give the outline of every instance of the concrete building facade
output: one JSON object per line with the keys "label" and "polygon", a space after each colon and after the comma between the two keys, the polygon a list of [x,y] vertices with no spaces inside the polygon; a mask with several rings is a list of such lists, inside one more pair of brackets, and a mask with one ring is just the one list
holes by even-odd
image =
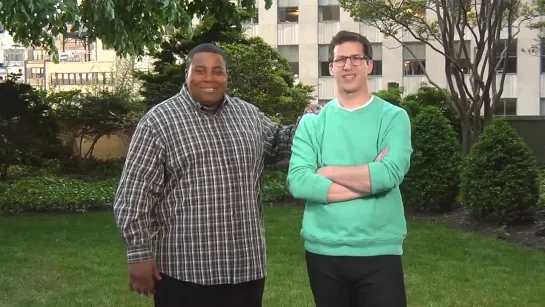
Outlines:
{"label": "concrete building facade", "polygon": [[[372,42],[375,69],[369,79],[371,91],[387,89],[390,84],[396,84],[405,88],[407,94],[416,91],[422,82],[428,81],[415,60],[422,61],[430,78],[439,85],[447,87],[443,56],[424,43],[417,41],[408,35],[403,36],[404,48],[394,38],[386,38],[375,28],[354,21],[347,12],[340,8],[338,0],[282,0],[274,1],[270,9],[266,10],[264,0],[258,0],[258,16],[245,24],[247,35],[261,37],[267,42],[278,49],[289,60],[293,73],[297,75],[300,82],[315,87],[315,102],[324,102],[333,98],[336,91],[333,78],[329,75],[327,61],[328,45],[332,37],[340,30],[347,30],[361,33]],[[500,103],[496,106],[494,112],[498,115],[545,115],[545,55],[534,55],[522,51],[536,44],[538,32],[523,26],[507,53],[507,71]],[[465,42],[471,47],[471,37]]]}

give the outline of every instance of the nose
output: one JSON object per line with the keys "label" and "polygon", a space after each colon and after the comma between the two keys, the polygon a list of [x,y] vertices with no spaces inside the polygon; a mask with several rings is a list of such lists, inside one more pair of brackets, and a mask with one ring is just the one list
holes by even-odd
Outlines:
{"label": "nose", "polygon": [[214,77],[213,78],[213,73],[211,72],[206,72],[204,77],[204,81],[213,81]]}
{"label": "nose", "polygon": [[343,70],[350,70],[352,65],[350,57],[349,59],[348,57],[345,61],[343,68]]}

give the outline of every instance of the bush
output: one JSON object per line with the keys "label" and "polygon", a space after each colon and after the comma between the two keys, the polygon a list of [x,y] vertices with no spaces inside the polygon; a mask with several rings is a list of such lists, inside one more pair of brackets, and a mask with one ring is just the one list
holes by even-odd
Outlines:
{"label": "bush", "polygon": [[274,170],[265,170],[263,174],[262,185],[262,203],[265,205],[272,205],[276,203],[292,200],[291,194],[289,192],[286,179],[286,173],[282,171]]}
{"label": "bush", "polygon": [[453,129],[459,141],[462,141],[461,126],[460,120],[456,112],[451,103],[451,97],[444,92],[439,90],[435,87],[424,83],[423,82],[417,92],[407,95],[401,102],[400,106],[404,108],[412,118],[417,116],[423,107],[432,106],[439,108],[441,112],[449,122]]}
{"label": "bush", "polygon": [[449,122],[437,107],[423,107],[418,115],[412,120],[412,138],[414,151],[411,160],[411,167],[400,187],[406,205],[416,211],[427,211],[442,212],[451,210],[456,202],[459,186],[459,180],[462,157],[458,140]]}
{"label": "bush", "polygon": [[539,196],[538,170],[535,157],[522,139],[505,119],[494,119],[481,135],[478,142],[474,145],[464,163],[461,179],[461,200],[471,211],[474,218],[478,220],[486,220],[494,223],[503,224],[531,220],[534,215]]}
{"label": "bush", "polygon": [[[0,214],[44,213],[69,212],[84,212],[102,209],[108,209],[112,207],[118,183],[118,174],[102,180],[98,177],[89,177],[82,179],[60,175],[55,172],[59,170],[49,169],[40,169],[24,166],[13,166],[10,170],[17,175],[12,182],[0,182]],[[263,175],[262,190],[262,203],[266,205],[292,200],[287,188],[285,172],[266,170]]]}
{"label": "bush", "polygon": [[6,183],[0,183],[0,213],[5,214],[18,214],[26,212],[83,212],[96,209],[111,208],[117,185],[117,180],[113,179],[89,181],[71,178],[62,178],[54,176],[48,176],[46,177],[31,177],[18,180],[10,184]]}

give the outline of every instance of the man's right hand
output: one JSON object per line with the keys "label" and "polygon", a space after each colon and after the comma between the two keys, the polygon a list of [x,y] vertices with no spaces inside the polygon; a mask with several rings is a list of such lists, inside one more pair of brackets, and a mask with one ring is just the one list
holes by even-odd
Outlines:
{"label": "man's right hand", "polygon": [[144,262],[133,263],[129,265],[130,277],[129,283],[129,287],[131,290],[143,295],[153,295],[155,291],[155,281],[161,279],[160,272],[155,261],[155,260],[142,261]]}

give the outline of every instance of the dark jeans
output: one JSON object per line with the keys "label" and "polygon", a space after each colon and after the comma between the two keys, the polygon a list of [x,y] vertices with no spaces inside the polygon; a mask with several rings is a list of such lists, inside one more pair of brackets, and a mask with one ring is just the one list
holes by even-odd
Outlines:
{"label": "dark jeans", "polygon": [[407,307],[402,261],[402,257],[393,255],[366,257],[338,257],[318,255],[306,251],[307,269],[311,288],[317,307]]}
{"label": "dark jeans", "polygon": [[226,307],[261,307],[265,281],[264,279],[238,284],[231,284],[207,286],[181,281],[162,274],[162,279],[156,282],[156,286],[154,300],[156,307],[215,307],[219,306]]}

